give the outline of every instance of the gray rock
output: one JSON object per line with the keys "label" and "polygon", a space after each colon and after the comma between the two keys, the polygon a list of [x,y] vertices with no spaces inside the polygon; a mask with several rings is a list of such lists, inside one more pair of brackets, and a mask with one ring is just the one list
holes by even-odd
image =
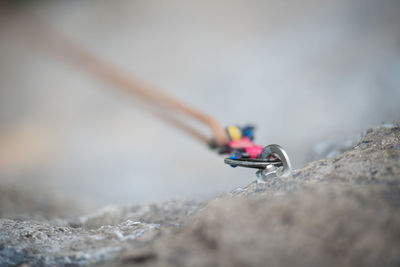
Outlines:
{"label": "gray rock", "polygon": [[[359,134],[349,136],[344,139],[336,139],[326,140],[315,145],[312,149],[309,156],[309,161],[314,161],[322,159],[329,159],[334,157],[351,149],[358,144],[360,140],[374,129],[368,129]],[[377,126],[380,128],[387,128],[389,129],[395,127],[395,123],[387,123]]]}
{"label": "gray rock", "polygon": [[0,219],[0,266],[27,264],[34,266],[81,266],[100,263],[106,266],[125,266],[134,264],[141,266],[400,266],[400,128],[399,123],[371,128],[354,147],[332,158],[312,162],[300,170],[296,170],[288,177],[271,179],[263,183],[257,181],[204,204],[196,202],[173,201],[156,205],[132,206],[111,206],[89,215],[62,219],[41,220],[23,219]]}
{"label": "gray rock", "polygon": [[391,127],[383,126],[376,127],[367,132],[354,148],[331,159],[312,162],[302,169],[296,171],[289,177],[271,179],[264,183],[256,181],[245,188],[235,190],[231,195],[222,197],[209,203],[206,207],[191,218],[186,225],[174,233],[164,237],[145,250],[128,254],[120,264],[128,264],[145,255],[152,255],[143,264],[162,266],[400,266],[400,152],[398,148],[400,141],[400,127],[397,123]]}
{"label": "gray rock", "polygon": [[161,233],[166,233],[179,226],[196,210],[202,205],[198,202],[190,201],[170,201],[162,204],[137,206],[133,205],[115,206],[110,206],[89,215],[64,219],[40,220],[0,219],[0,266],[18,265],[26,263],[32,266],[82,266],[109,261],[119,256],[123,250],[137,249],[146,245],[159,237]]}

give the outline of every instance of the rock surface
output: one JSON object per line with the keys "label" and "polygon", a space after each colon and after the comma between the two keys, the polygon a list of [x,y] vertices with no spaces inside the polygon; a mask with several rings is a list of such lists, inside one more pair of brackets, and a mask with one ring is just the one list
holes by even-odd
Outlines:
{"label": "rock surface", "polygon": [[108,206],[92,214],[65,219],[35,220],[23,218],[11,219],[0,219],[0,266],[13,266],[25,263],[31,266],[81,266],[108,261],[116,258],[125,250],[139,248],[148,244],[155,239],[162,233],[166,233],[179,226],[195,211],[200,207],[200,203],[188,201],[170,201],[156,205],[146,205],[138,206],[130,205]]}
{"label": "rock surface", "polygon": [[368,130],[356,146],[332,158],[312,162],[300,170],[295,170],[290,177],[270,179],[264,183],[256,181],[231,193],[206,203],[173,201],[156,205],[140,206],[117,206],[107,207],[91,215],[64,219],[39,220],[25,219],[0,219],[0,266],[27,264],[34,266],[81,266],[93,264],[124,266],[135,264],[146,266],[400,266],[400,123],[390,125],[386,124]]}

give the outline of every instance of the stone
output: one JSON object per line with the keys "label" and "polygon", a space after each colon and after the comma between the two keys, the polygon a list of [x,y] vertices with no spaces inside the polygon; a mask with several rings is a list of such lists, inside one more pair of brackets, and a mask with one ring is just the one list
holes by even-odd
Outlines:
{"label": "stone", "polygon": [[31,266],[85,266],[89,265],[118,266],[234,266],[400,266],[400,149],[400,123],[396,123],[377,126],[366,131],[357,143],[336,156],[312,162],[303,168],[292,172],[291,176],[271,178],[265,182],[254,181],[244,188],[240,188],[205,203],[192,201],[173,201],[151,205],[122,205],[110,206],[88,215],[63,218],[0,218],[0,266],[27,264]]}

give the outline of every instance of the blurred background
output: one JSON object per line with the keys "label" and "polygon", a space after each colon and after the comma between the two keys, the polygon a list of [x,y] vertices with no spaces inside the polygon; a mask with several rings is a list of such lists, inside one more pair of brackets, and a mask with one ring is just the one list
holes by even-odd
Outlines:
{"label": "blurred background", "polygon": [[[168,0],[162,1],[29,1],[22,6],[76,42],[126,72],[146,80],[171,95],[213,116],[224,125],[252,123],[257,126],[256,141],[263,145],[278,143],[287,150],[295,167],[300,168],[308,162],[313,147],[324,140],[345,139],[375,124],[400,119],[400,2],[396,0],[274,1],[188,1]],[[113,87],[63,58],[40,48],[40,42],[25,32],[21,18],[3,9],[0,21],[0,186],[3,192],[30,192],[34,200],[45,205],[48,194],[96,206],[120,203],[148,203],[174,198],[208,198],[243,186],[255,179],[254,170],[227,167],[223,162],[223,158],[192,138],[147,113],[131,99],[119,93]]]}

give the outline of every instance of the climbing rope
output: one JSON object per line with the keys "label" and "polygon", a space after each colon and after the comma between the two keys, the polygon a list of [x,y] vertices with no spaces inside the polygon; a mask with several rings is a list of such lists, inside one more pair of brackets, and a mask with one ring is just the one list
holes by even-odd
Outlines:
{"label": "climbing rope", "polygon": [[[76,64],[80,67],[93,74],[117,88],[133,95],[150,104],[158,109],[163,108],[162,112],[151,112],[196,138],[198,140],[204,143],[215,143],[222,146],[228,142],[228,137],[224,128],[211,116],[162,92],[151,85],[139,79],[127,74],[113,66],[87,49],[68,38],[55,29],[50,25],[26,10],[12,8],[12,12],[18,15],[24,23],[23,27],[30,36],[40,43],[40,46],[53,51]],[[192,126],[178,119],[179,115],[190,117],[208,126],[212,133],[211,139]],[[165,115],[165,110],[169,113]]]}
{"label": "climbing rope", "polygon": [[[290,174],[291,166],[287,153],[278,145],[260,146],[253,143],[254,135],[254,127],[249,125],[244,127],[233,125],[224,128],[212,117],[164,93],[147,83],[123,72],[88,50],[77,44],[32,14],[22,10],[12,8],[12,12],[20,17],[27,34],[34,38],[44,47],[64,56],[86,70],[123,91],[134,95],[150,105],[152,113],[197,139],[215,149],[221,154],[230,154],[230,157],[225,159],[225,163],[235,167],[239,166],[258,169],[257,175],[262,179],[278,176],[286,176]],[[182,115],[196,120],[208,126],[212,133],[211,138],[204,134],[194,127],[180,119]]]}

